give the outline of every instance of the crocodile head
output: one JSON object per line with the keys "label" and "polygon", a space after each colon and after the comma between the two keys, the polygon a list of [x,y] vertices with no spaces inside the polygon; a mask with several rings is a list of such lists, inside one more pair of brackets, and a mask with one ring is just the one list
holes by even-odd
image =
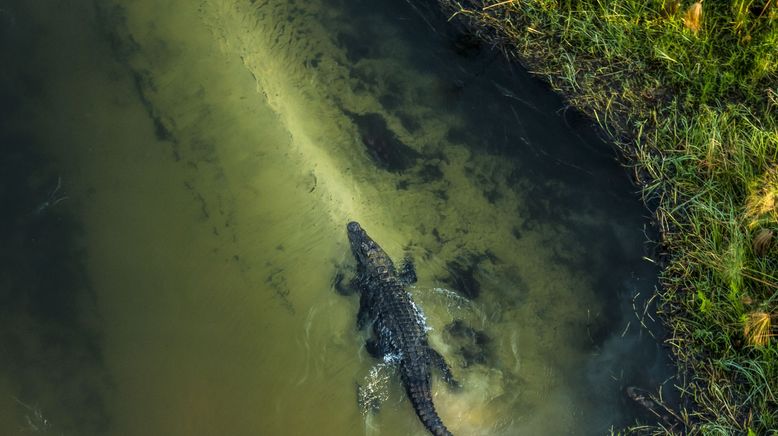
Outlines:
{"label": "crocodile head", "polygon": [[351,249],[358,263],[362,265],[367,265],[375,254],[371,254],[377,249],[381,248],[367,235],[366,231],[362,228],[358,222],[352,221],[347,224],[347,231]]}
{"label": "crocodile head", "polygon": [[394,272],[393,263],[389,257],[383,250],[366,232],[357,222],[353,221],[347,224],[347,230],[351,248],[359,266],[365,268],[365,272],[372,275],[384,276]]}

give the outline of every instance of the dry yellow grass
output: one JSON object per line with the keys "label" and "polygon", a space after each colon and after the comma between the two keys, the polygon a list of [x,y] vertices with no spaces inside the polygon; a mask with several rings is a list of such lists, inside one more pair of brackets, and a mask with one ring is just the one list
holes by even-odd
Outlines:
{"label": "dry yellow grass", "polygon": [[746,202],[744,214],[749,227],[754,228],[760,225],[778,223],[778,168],[772,168],[767,170],[751,188]]}
{"label": "dry yellow grass", "polygon": [[662,6],[662,14],[666,17],[675,15],[681,6],[681,0],[664,0]]}
{"label": "dry yellow grass", "polygon": [[772,245],[774,236],[774,232],[770,229],[761,228],[755,235],[752,244],[754,252],[756,255],[761,257],[766,255],[769,251]]}
{"label": "dry yellow grass", "polygon": [[695,34],[700,30],[702,23],[702,1],[697,1],[688,8],[683,21],[686,28],[690,29]]}
{"label": "dry yellow grass", "polygon": [[750,345],[757,346],[764,346],[768,344],[771,336],[771,319],[770,314],[760,311],[756,311],[748,314],[745,322],[744,331],[744,335]]}

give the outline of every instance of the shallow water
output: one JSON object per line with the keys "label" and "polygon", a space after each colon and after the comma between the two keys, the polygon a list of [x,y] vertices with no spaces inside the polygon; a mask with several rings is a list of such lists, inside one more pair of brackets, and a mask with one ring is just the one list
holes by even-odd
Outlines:
{"label": "shallow water", "polygon": [[[455,393],[435,379],[435,403],[445,423],[457,435],[600,434],[643,417],[623,393],[627,385],[654,389],[671,374],[660,348],[641,323],[655,327],[642,305],[654,286],[656,273],[644,244],[647,218],[612,150],[544,87],[419,4],[384,1],[292,0],[119,1],[55,0],[28,2],[0,0],[2,180],[1,291],[0,431],[4,434],[98,435],[425,434],[390,369],[377,372],[355,327],[357,299],[335,293],[333,277],[354,270],[345,232],[346,221],[357,219],[398,262],[407,254],[413,257],[420,281],[410,290],[428,320],[432,344],[447,358],[464,387]],[[357,384],[372,384],[385,399],[379,414],[361,414],[357,404]]]}

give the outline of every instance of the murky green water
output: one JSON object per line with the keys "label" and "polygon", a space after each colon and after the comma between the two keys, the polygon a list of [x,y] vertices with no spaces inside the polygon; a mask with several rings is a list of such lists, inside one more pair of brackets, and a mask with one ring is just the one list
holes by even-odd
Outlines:
{"label": "murky green water", "polygon": [[[562,104],[535,82],[416,5],[387,1],[88,0],[7,1],[0,1],[1,186],[0,347],[0,434],[101,435],[424,434],[396,379],[370,379],[371,360],[355,327],[357,300],[334,292],[333,277],[353,266],[345,232],[346,221],[357,219],[398,262],[407,252],[415,259],[420,281],[411,291],[427,315],[433,345],[447,357],[465,388],[452,393],[437,379],[434,398],[444,422],[457,435],[602,434],[639,416],[622,391],[628,385],[655,388],[669,373],[653,339],[639,326],[646,318],[639,301],[652,291],[655,271],[645,259],[643,211],[610,149],[561,109]],[[387,397],[379,414],[363,416],[356,405],[356,384],[372,383]]]}

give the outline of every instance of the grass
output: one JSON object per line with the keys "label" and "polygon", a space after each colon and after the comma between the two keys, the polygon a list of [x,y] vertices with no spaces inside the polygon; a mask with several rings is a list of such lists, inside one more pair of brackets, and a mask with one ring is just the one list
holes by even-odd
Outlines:
{"label": "grass", "polygon": [[[680,372],[678,387],[683,396],[682,410],[673,411],[679,422],[672,431],[693,434],[770,434],[778,431],[778,250],[778,0],[508,0],[438,0],[454,19],[465,23],[471,31],[518,59],[567,98],[568,103],[593,117],[623,151],[647,204],[653,209],[664,249],[660,313],[670,332],[666,342],[672,349]],[[634,426],[633,431],[661,434],[672,430],[659,426]]]}

